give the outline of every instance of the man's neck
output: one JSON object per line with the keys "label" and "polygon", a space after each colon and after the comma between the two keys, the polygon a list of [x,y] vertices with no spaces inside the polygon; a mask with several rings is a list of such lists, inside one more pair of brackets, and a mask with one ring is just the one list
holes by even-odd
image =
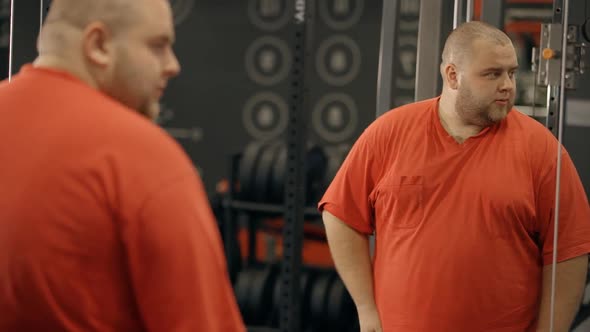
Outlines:
{"label": "man's neck", "polygon": [[484,129],[483,127],[467,123],[459,116],[455,107],[455,100],[451,97],[443,94],[439,100],[438,111],[438,115],[442,125],[449,135],[453,137],[458,143],[462,143],[469,138],[478,134]]}
{"label": "man's neck", "polygon": [[97,86],[97,82],[93,79],[89,73],[83,70],[77,70],[73,62],[58,56],[47,54],[43,54],[45,55],[40,55],[34,60],[33,65],[34,67],[51,69],[63,71],[68,73],[79,79],[94,88],[98,87]]}

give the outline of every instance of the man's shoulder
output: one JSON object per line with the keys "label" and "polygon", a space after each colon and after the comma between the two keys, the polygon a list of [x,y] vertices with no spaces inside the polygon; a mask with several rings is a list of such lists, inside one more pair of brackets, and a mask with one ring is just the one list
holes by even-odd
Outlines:
{"label": "man's shoulder", "polygon": [[[556,136],[543,124],[534,118],[513,108],[506,120],[507,125],[506,127],[510,138],[522,142],[518,145],[522,147],[524,153],[531,157],[532,161],[536,161],[536,165],[540,166],[544,164],[553,162],[556,155],[559,142]],[[567,152],[562,145],[562,152]]]}
{"label": "man's shoulder", "polygon": [[518,122],[522,127],[526,127],[528,129],[537,131],[547,131],[547,129],[544,125],[534,118],[522,112],[515,106],[511,111],[509,115],[509,121]]}
{"label": "man's shoulder", "polygon": [[438,98],[433,98],[398,106],[384,113],[375,120],[372,125],[376,129],[386,128],[388,130],[392,129],[398,126],[411,127],[427,124],[426,115],[436,107]]}
{"label": "man's shoulder", "polygon": [[364,131],[361,137],[362,140],[367,140],[374,143],[381,143],[388,144],[393,141],[413,139],[418,136],[422,135],[427,128],[430,122],[429,117],[432,111],[436,109],[438,98],[434,98],[412,103],[396,107],[384,113],[373,121]]}
{"label": "man's shoulder", "polygon": [[419,117],[425,112],[427,112],[437,105],[438,98],[432,98],[424,100],[398,106],[385,113],[384,115],[389,117],[396,118],[406,118],[413,119]]}
{"label": "man's shoulder", "polygon": [[117,114],[112,119],[104,120],[108,124],[107,131],[103,134],[114,135],[109,141],[111,146],[116,147],[123,151],[127,150],[132,151],[135,156],[141,154],[155,158],[162,158],[185,159],[184,151],[176,140],[163,128],[133,110],[123,107],[119,109],[109,109]]}
{"label": "man's shoulder", "polygon": [[[112,98],[98,91],[84,87],[80,87],[79,93],[84,95],[69,100],[60,95],[54,99],[56,106],[61,109],[57,113],[66,123],[60,126],[67,133],[72,135],[73,139],[80,139],[82,144],[86,144],[88,148],[108,151],[112,155],[116,155],[118,159],[132,161],[135,157],[137,164],[146,162],[159,163],[164,159],[184,163],[188,159],[177,141],[170,136],[164,129],[134,110],[124,105]],[[66,90],[62,89],[56,94],[67,94]]]}
{"label": "man's shoulder", "polygon": [[546,126],[534,118],[522,112],[515,108],[513,108],[506,120],[507,120],[508,128],[525,140],[532,141],[536,144],[541,140],[551,142],[556,140],[555,136],[551,132]]}

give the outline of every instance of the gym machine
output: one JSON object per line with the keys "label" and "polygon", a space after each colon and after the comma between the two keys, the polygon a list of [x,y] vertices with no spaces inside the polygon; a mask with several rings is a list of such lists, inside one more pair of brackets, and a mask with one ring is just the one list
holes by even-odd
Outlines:
{"label": "gym machine", "polygon": [[[536,75],[534,85],[546,87],[547,91],[547,109],[545,125],[568,150],[578,169],[587,193],[589,189],[588,180],[588,169],[590,169],[590,148],[584,143],[590,134],[590,112],[590,89],[588,84],[590,77],[585,69],[586,65],[590,60],[587,46],[590,41],[590,5],[587,1],[569,0],[555,0],[553,4],[553,14],[552,23],[542,24],[541,37],[541,43],[538,48],[533,49],[532,56],[533,71]],[[590,331],[590,277],[587,284],[584,300],[573,325],[574,332]],[[559,175],[561,159],[561,148],[556,152],[558,165],[557,184],[557,193],[559,192]],[[559,198],[558,193],[556,199],[555,216],[559,214]],[[552,295],[552,313],[555,293],[553,282]],[[554,221],[556,229],[560,223],[557,216]],[[555,231],[554,247],[559,239]],[[555,260],[553,270],[553,281],[555,278]]]}
{"label": "gym machine", "polygon": [[[228,260],[230,273],[235,272],[235,290],[240,308],[251,331],[275,329],[282,331],[321,331],[325,330],[352,331],[356,328],[356,312],[352,300],[334,269],[305,266],[302,261],[303,240],[311,236],[305,226],[317,227],[323,233],[321,218],[315,206],[344,158],[344,154],[329,157],[322,147],[308,144],[307,125],[310,114],[309,90],[305,83],[313,64],[310,54],[313,46],[315,1],[296,0],[287,2],[292,8],[290,48],[294,51],[290,77],[289,108],[288,124],[284,141],[256,141],[248,144],[242,153],[231,158],[229,170],[229,189],[222,199],[223,228],[226,255],[235,255],[237,243],[233,239],[237,231],[238,215],[247,215],[248,243],[247,267],[238,272],[237,261],[232,259]],[[256,234],[264,218],[282,218],[282,256],[279,262],[263,264],[252,257],[256,247]]]}

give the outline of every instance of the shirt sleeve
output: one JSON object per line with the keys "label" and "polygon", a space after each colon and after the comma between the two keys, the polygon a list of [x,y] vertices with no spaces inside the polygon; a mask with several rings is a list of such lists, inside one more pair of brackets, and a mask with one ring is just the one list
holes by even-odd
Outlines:
{"label": "shirt sleeve", "polygon": [[166,183],[145,201],[136,220],[129,223],[124,232],[124,239],[126,247],[132,285],[139,310],[147,331],[187,332],[200,331],[245,331],[230,282],[220,236],[201,181],[195,173]]}
{"label": "shirt sleeve", "polygon": [[[557,262],[561,262],[590,252],[590,210],[587,197],[574,164],[566,149],[562,147],[561,152],[561,168],[559,190],[559,210],[558,235]],[[546,158],[545,163],[541,167],[537,191],[537,211],[539,226],[540,245],[542,246],[543,264],[547,265],[552,264],[554,248],[555,210],[557,163],[557,140],[555,145],[551,144],[546,154],[553,157]]]}
{"label": "shirt sleeve", "polygon": [[326,210],[354,229],[362,233],[369,234],[373,233],[375,224],[371,196],[382,168],[379,156],[380,147],[375,144],[377,128],[374,123],[363,132],[353,146],[319,203],[317,208],[321,212]]}

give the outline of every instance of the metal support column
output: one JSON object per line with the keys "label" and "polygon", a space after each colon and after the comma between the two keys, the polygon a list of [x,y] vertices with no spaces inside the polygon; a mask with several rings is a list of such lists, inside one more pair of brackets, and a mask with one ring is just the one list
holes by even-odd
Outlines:
{"label": "metal support column", "polygon": [[398,0],[385,0],[383,3],[381,27],[379,65],[378,69],[377,90],[377,97],[376,118],[391,109],[392,103],[392,99],[391,94],[392,88],[394,56],[396,53],[395,45],[396,27],[395,17],[397,16],[398,6]]}
{"label": "metal support column", "polygon": [[8,77],[9,65],[9,50],[11,29],[10,25],[11,21],[11,1],[0,1],[0,81]]}
{"label": "metal support column", "polygon": [[505,0],[482,0],[481,14],[480,21],[485,22],[496,27],[501,30],[504,30],[505,12]]}
{"label": "metal support column", "polygon": [[13,61],[14,43],[13,43],[15,31],[14,33],[14,23],[15,19],[14,12],[15,12],[14,7],[14,0],[11,0],[10,4],[9,31],[9,40],[8,63],[8,80],[11,81],[12,75]]}
{"label": "metal support column", "polygon": [[388,0],[383,2],[378,79],[376,116],[379,116],[395,107],[414,101],[415,77],[415,64],[417,49],[417,39],[419,23],[420,0]]}
{"label": "metal support column", "polygon": [[466,9],[466,18],[465,22],[469,22],[473,20],[474,14],[474,0],[467,0]]}
{"label": "metal support column", "polygon": [[[547,105],[548,109],[546,123],[547,128],[557,137],[559,129],[563,121],[563,119],[559,111],[559,107],[565,91],[560,87],[561,83],[561,78],[565,73],[565,68],[561,68],[561,58],[565,56],[565,48],[562,49],[563,37],[564,29],[567,30],[561,22],[565,19],[567,24],[567,16],[563,12],[563,0],[555,0],[553,10],[553,25],[544,25],[541,38],[543,42],[545,50],[553,50],[555,55],[546,59],[541,58],[542,63],[546,63],[546,66],[541,66],[538,78],[548,85],[548,101]],[[540,51],[542,56],[543,50]]]}
{"label": "metal support column", "polygon": [[287,161],[285,195],[285,207],[283,237],[283,258],[281,264],[280,320],[279,324],[281,332],[299,332],[301,328],[301,314],[300,281],[302,262],[303,228],[304,219],[305,185],[305,154],[307,131],[306,125],[308,118],[308,90],[305,85],[306,70],[311,70],[312,66],[305,66],[311,53],[311,39],[313,28],[313,8],[315,8],[315,0],[294,0],[293,37],[292,42],[294,54],[291,76],[289,122],[287,130]]}
{"label": "metal support column", "polygon": [[463,9],[463,1],[461,0],[454,0],[454,4],[453,23],[453,29],[454,29],[464,22],[463,17],[464,10]]}
{"label": "metal support column", "polygon": [[415,96],[415,100],[418,101],[434,97],[440,92],[438,81],[440,60],[441,58],[441,13],[443,2],[439,0],[421,0],[420,5],[420,15],[418,35],[418,47],[416,67]]}

